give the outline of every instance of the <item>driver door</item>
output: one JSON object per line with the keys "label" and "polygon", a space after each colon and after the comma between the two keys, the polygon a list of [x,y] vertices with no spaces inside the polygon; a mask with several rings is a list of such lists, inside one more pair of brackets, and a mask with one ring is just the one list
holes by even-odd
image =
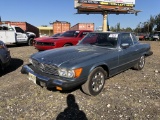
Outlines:
{"label": "driver door", "polygon": [[[129,33],[122,33],[120,37],[120,46],[121,48],[119,50],[119,64],[118,71],[122,71],[132,67],[134,63],[134,62],[136,59],[137,55],[136,46],[135,46],[131,37],[131,34]],[[121,45],[124,43],[128,44],[130,45],[126,48],[123,48]]]}
{"label": "driver door", "polygon": [[28,38],[24,31],[19,27],[15,27],[16,33],[17,42],[26,42]]}

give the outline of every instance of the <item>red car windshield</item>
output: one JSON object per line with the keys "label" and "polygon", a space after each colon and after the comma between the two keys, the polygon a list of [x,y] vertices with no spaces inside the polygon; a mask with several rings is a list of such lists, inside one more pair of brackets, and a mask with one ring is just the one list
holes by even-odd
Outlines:
{"label": "red car windshield", "polygon": [[65,32],[59,36],[63,37],[77,37],[80,31],[67,31]]}

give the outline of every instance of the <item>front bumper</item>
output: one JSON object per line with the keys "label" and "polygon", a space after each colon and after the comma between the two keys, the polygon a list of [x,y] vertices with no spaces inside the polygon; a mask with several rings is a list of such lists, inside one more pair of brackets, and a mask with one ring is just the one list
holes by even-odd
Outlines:
{"label": "front bumper", "polygon": [[43,45],[43,46],[35,44],[34,47],[39,50],[45,50],[54,49],[56,47],[54,46],[47,46]]}
{"label": "front bumper", "polygon": [[68,80],[60,77],[52,76],[47,76],[37,73],[29,66],[31,66],[29,63],[28,65],[24,65],[21,70],[21,71],[22,74],[26,74],[34,76],[36,80],[35,79],[35,83],[40,85],[41,86],[49,88],[53,88],[54,87],[58,90],[70,90],[77,87],[81,85],[85,82],[86,79],[76,80],[77,79]]}

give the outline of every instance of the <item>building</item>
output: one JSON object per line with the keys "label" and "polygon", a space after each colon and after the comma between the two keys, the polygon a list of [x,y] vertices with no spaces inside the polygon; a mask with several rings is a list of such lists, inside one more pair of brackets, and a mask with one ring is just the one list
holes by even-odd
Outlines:
{"label": "building", "polygon": [[70,30],[90,30],[94,31],[94,23],[77,23],[77,24],[71,27]]}
{"label": "building", "polygon": [[51,26],[47,26],[46,25],[37,27],[39,29],[40,37],[45,36],[49,36],[53,35],[53,27]]}
{"label": "building", "polygon": [[96,31],[102,31],[102,26],[98,26],[97,28],[96,26]]}
{"label": "building", "polygon": [[53,34],[60,33],[62,33],[66,31],[70,30],[70,23],[65,21],[60,21],[56,20],[55,22],[51,23],[49,23],[53,25]]}

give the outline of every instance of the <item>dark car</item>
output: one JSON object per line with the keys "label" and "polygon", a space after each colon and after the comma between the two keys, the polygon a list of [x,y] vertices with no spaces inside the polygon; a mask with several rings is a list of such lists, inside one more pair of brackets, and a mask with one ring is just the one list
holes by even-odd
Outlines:
{"label": "dark car", "polygon": [[39,50],[46,50],[58,48],[63,47],[76,45],[87,33],[92,32],[91,30],[71,30],[67,31],[61,34],[60,36],[56,37],[47,37],[39,38],[35,39],[34,44],[35,48]]}
{"label": "dark car", "polygon": [[145,62],[145,57],[151,55],[150,46],[149,44],[141,43],[139,42],[134,34],[130,33],[125,33],[103,32],[94,32],[86,35],[78,45],[74,46],[59,48],[53,50],[49,50],[33,54],[30,58],[30,64],[24,65],[22,68],[21,72],[28,75],[30,80],[38,84],[49,88],[54,86],[58,90],[68,90],[76,87],[81,86],[83,91],[87,94],[95,96],[99,94],[102,90],[104,86],[106,79],[119,73],[130,68],[135,68],[133,69],[140,70],[144,68]]}
{"label": "dark car", "polygon": [[2,70],[9,65],[11,59],[10,52],[6,46],[3,41],[0,41],[0,72]]}

